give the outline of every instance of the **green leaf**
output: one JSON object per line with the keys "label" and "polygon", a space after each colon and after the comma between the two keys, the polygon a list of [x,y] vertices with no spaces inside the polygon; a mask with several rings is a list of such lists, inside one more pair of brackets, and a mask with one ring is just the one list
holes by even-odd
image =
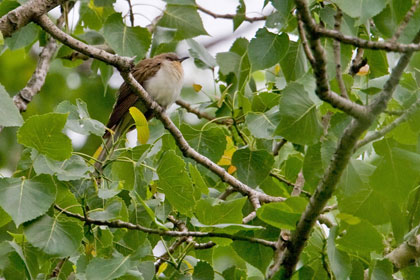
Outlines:
{"label": "green leaf", "polygon": [[[197,167],[189,163],[189,165],[188,169],[190,173],[192,181],[193,181],[195,188],[199,190],[199,193],[204,193],[205,194],[209,194],[209,190],[207,185]],[[200,195],[200,197],[196,198],[198,199],[201,197],[201,194]]]}
{"label": "green leaf", "polygon": [[314,144],[318,142],[323,130],[316,107],[316,105],[305,90],[303,86],[295,83],[291,83],[284,90],[280,102],[280,121],[276,130],[275,133],[296,144],[309,145]]}
{"label": "green leaf", "polygon": [[38,175],[41,174],[56,175],[58,180],[63,181],[68,181],[80,179],[86,179],[90,178],[88,173],[94,171],[94,168],[92,166],[88,166],[83,158],[79,156],[73,155],[70,159],[63,161],[56,161],[37,153],[34,149],[32,155],[33,163],[33,167],[35,171]]}
{"label": "green leaf", "polygon": [[219,66],[220,71],[223,75],[227,75],[230,73],[236,73],[240,63],[241,57],[241,56],[236,53],[232,52],[221,52],[216,55],[216,59],[217,63]]}
{"label": "green leaf", "polygon": [[233,29],[234,31],[242,24],[245,19],[246,11],[246,6],[244,2],[244,0],[239,0],[239,5],[237,6],[236,13],[233,19]]}
{"label": "green leaf", "polygon": [[71,140],[61,132],[63,129],[67,118],[67,114],[50,113],[42,115],[36,115],[27,119],[17,133],[17,142],[25,146],[35,148],[38,152],[47,156],[52,159],[61,161],[71,157],[72,149]]}
{"label": "green leaf", "polygon": [[21,126],[23,122],[23,119],[13,101],[2,85],[0,85],[0,125],[3,126],[7,127],[12,126]]}
{"label": "green leaf", "polygon": [[232,163],[237,169],[237,175],[240,180],[251,187],[255,187],[259,185],[269,174],[271,170],[274,163],[274,159],[272,155],[265,150],[260,150],[252,151],[248,148],[239,149],[233,154],[232,159]]}
{"label": "green leaf", "polygon": [[195,215],[200,222],[206,225],[226,224],[229,223],[238,224],[242,223],[242,209],[246,201],[245,197],[242,198],[225,201],[210,198],[204,199],[199,200],[196,204],[195,211]]}
{"label": "green leaf", "polygon": [[280,62],[281,67],[283,71],[282,71],[287,82],[294,81],[300,78],[306,73],[308,69],[307,62],[303,49],[301,42],[296,42],[290,41],[288,50],[284,58]]}
{"label": "green leaf", "polygon": [[371,278],[369,279],[376,280],[392,280],[394,279],[393,274],[393,265],[388,259],[384,259],[382,260],[376,260],[376,262],[374,266],[372,271]]}
{"label": "green leaf", "polygon": [[129,27],[124,24],[122,19],[121,14],[116,13],[109,16],[104,24],[103,33],[105,39],[111,48],[115,50],[117,54],[130,57],[136,56],[138,59],[142,59],[145,55],[150,46],[151,42],[151,36],[147,29],[136,26],[137,27]]}
{"label": "green leaf", "polygon": [[192,182],[185,169],[185,162],[183,159],[176,155],[174,151],[167,151],[163,156],[158,166],[157,173],[159,177],[158,186],[165,195],[165,197],[171,205],[183,214],[187,215],[191,215],[191,211],[194,207],[195,201],[194,199]]}
{"label": "green leaf", "polygon": [[215,126],[208,128],[204,128],[204,127],[199,130],[192,127],[186,124],[181,124],[181,131],[189,144],[198,152],[211,159],[212,161],[217,162],[221,158],[224,153],[226,146],[226,139],[225,134],[222,128]]}
{"label": "green leaf", "polygon": [[385,9],[380,13],[373,18],[375,25],[385,38],[391,38],[399,24],[411,6],[411,2],[407,1],[391,0]]}
{"label": "green leaf", "polygon": [[222,276],[223,274],[224,279],[239,280],[248,279],[246,271],[242,269],[240,269],[234,266],[233,266],[226,269],[224,270]]}
{"label": "green leaf", "polygon": [[196,7],[194,6],[194,2],[189,1],[186,3],[173,4],[169,2],[166,6],[164,13],[164,15],[159,22],[158,25],[161,26],[175,29],[176,31],[174,36],[174,40],[180,40],[195,37],[199,35],[209,35],[206,31],[203,26],[201,18],[198,13]]}
{"label": "green leaf", "polygon": [[80,99],[76,99],[76,105],[71,104],[68,100],[62,102],[57,106],[55,111],[58,113],[68,113],[68,116],[66,124],[66,128],[78,133],[85,135],[94,134],[102,137],[105,131],[105,126],[100,122],[91,118],[88,112],[86,103]]}
{"label": "green leaf", "polygon": [[374,78],[382,76],[389,74],[388,68],[389,70],[388,60],[385,51],[367,49],[364,53],[364,57],[366,57],[368,61],[369,66],[370,66],[369,70],[370,72],[369,77]]}
{"label": "green leaf", "polygon": [[387,0],[356,0],[352,1],[342,0],[333,0],[333,2],[337,4],[343,11],[345,13],[350,16],[354,18],[359,18],[357,25],[364,24],[368,21],[367,20],[380,13],[386,6],[389,1]]}
{"label": "green leaf", "polygon": [[38,33],[39,27],[34,23],[30,23],[28,24],[17,31],[13,33],[11,37],[5,39],[5,42],[9,49],[14,50],[16,50],[27,46],[34,42],[37,37],[38,37]]}
{"label": "green leaf", "polygon": [[24,225],[24,232],[27,239],[31,244],[45,252],[46,254],[64,257],[71,255],[76,252],[81,245],[81,243],[83,236],[83,230],[79,223],[75,222],[72,220],[55,217],[53,218],[47,215],[41,217]]}
{"label": "green leaf", "polygon": [[31,179],[19,178],[0,178],[0,205],[12,218],[16,226],[18,226],[24,222],[31,220],[44,214],[48,210],[55,199],[56,193],[56,189],[54,181],[52,180],[50,176],[39,176]]}
{"label": "green leaf", "polygon": [[265,204],[257,210],[257,214],[258,218],[267,223],[275,227],[282,229],[288,229],[292,230],[295,229],[296,223],[299,221],[301,214],[305,209],[307,202],[304,198],[300,197],[289,197],[286,201],[282,202]]}
{"label": "green leaf", "polygon": [[264,113],[258,112],[250,112],[246,117],[245,121],[248,128],[252,135],[257,138],[270,139],[277,139],[281,137],[273,135],[280,121],[280,113],[278,107],[275,107],[270,110]]}
{"label": "green leaf", "polygon": [[333,227],[330,232],[327,242],[327,252],[329,261],[333,272],[337,280],[346,280],[350,274],[352,270],[352,268],[349,256],[344,252],[340,250],[335,247],[335,239],[337,235],[337,227]]}
{"label": "green leaf", "polygon": [[372,165],[364,161],[358,160],[352,158],[349,163],[344,170],[342,175],[338,184],[338,188],[342,191],[345,196],[348,196],[356,194],[363,189],[365,184],[369,183],[369,178],[375,170],[375,166]]}
{"label": "green leaf", "polygon": [[379,154],[384,156],[375,171],[370,178],[370,184],[372,185],[373,189],[392,200],[402,203],[406,201],[410,192],[417,184],[419,176],[420,155],[416,153],[398,147],[395,141],[387,139],[385,139],[374,143],[375,151]]}
{"label": "green leaf", "polygon": [[260,244],[243,241],[234,241],[232,246],[239,256],[247,262],[257,268],[265,275],[267,268],[271,261],[273,256],[273,250],[267,247]]}
{"label": "green leaf", "polygon": [[194,271],[192,277],[193,280],[210,280],[214,279],[214,272],[212,266],[208,263],[203,261],[199,261],[194,268]]}
{"label": "green leaf", "polygon": [[205,69],[209,69],[207,68],[214,69],[217,65],[216,60],[205,48],[205,47],[196,41],[192,39],[188,39],[186,40],[190,48],[189,51],[190,55],[194,58],[195,65],[200,68]]}
{"label": "green leaf", "polygon": [[121,255],[116,252],[110,259],[94,258],[88,265],[86,269],[86,278],[94,280],[109,280],[118,278],[124,275],[129,269],[132,265],[130,255],[126,256]]}
{"label": "green leaf", "polygon": [[89,212],[89,217],[96,220],[100,220],[104,221],[109,220],[120,219],[118,220],[128,221],[128,211],[126,206],[123,200],[119,197],[114,197],[112,198],[107,200],[103,208],[97,208]]}
{"label": "green leaf", "polygon": [[270,32],[265,28],[261,28],[256,32],[256,37],[251,40],[248,51],[249,53],[249,58],[252,67],[252,71],[255,71],[268,68],[276,64],[286,55],[289,45],[289,39],[287,33],[283,33],[279,35]]}
{"label": "green leaf", "polygon": [[350,225],[347,229],[346,234],[335,242],[342,248],[348,251],[357,252],[368,254],[374,251],[378,252],[382,252],[384,247],[382,237],[380,233],[369,223],[365,221],[363,221],[355,225]]}

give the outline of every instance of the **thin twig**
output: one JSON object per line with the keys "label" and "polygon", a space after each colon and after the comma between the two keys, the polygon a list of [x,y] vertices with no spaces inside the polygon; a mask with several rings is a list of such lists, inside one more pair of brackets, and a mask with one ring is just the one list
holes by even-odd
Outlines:
{"label": "thin twig", "polygon": [[132,27],[134,27],[134,18],[133,9],[132,5],[131,0],[127,0],[129,7],[130,22]]}
{"label": "thin twig", "polygon": [[279,142],[278,141],[275,145],[272,152],[274,157],[278,155],[280,150],[287,142],[287,140],[283,138],[283,140],[282,138]]}
{"label": "thin twig", "polygon": [[182,100],[177,100],[176,103],[178,105],[185,109],[189,112],[195,114],[199,119],[203,118],[213,122],[216,123],[229,126],[233,124],[233,123],[232,119],[217,119],[209,115],[208,114],[197,109],[192,107],[191,104],[188,103]]}
{"label": "thin twig", "polygon": [[297,24],[299,36],[301,40],[304,52],[307,58],[311,65],[314,65],[315,61],[311,50],[308,44],[307,38],[306,35],[306,31],[305,31],[303,22],[302,22],[300,14],[297,14],[297,20],[298,26]]}
{"label": "thin twig", "polygon": [[62,268],[64,264],[69,258],[70,257],[66,257],[61,259],[60,260],[57,264],[56,266],[51,273],[49,277],[49,278],[53,278],[58,277]]}
{"label": "thin twig", "polygon": [[256,218],[257,215],[256,212],[261,206],[260,202],[259,201],[258,197],[251,196],[247,198],[250,200],[248,201],[250,201],[254,208],[254,211],[253,211],[245,217],[243,218],[242,223],[246,224]]}
{"label": "thin twig", "polygon": [[[309,42],[314,58],[314,62],[312,66],[316,80],[316,90],[315,92],[320,99],[326,102],[348,114],[358,119],[364,119],[366,116],[366,111],[364,107],[349,100],[330,91],[329,82],[326,69],[326,56],[325,51],[321,44],[321,42],[315,31],[316,27],[315,21],[312,17],[308,8],[304,9],[298,9],[301,18],[308,35]],[[296,6],[298,7],[302,1],[296,0]]]}
{"label": "thin twig", "polygon": [[363,146],[384,136],[402,123],[406,121],[418,111],[420,107],[420,99],[419,99],[414,103],[399,117],[389,124],[383,128],[368,135],[363,139],[358,142],[355,148],[356,149],[357,149]]}
{"label": "thin twig", "polygon": [[183,237],[185,236],[204,237],[219,237],[226,238],[234,240],[247,241],[253,243],[257,243],[268,247],[275,248],[275,242],[270,241],[263,239],[251,237],[233,235],[233,234],[210,232],[206,232],[188,231],[184,232],[180,231],[167,231],[159,229],[148,228],[138,224],[135,224],[118,220],[109,221],[107,220],[98,220],[92,219],[88,217],[84,217],[79,214],[70,212],[56,205],[53,207],[67,216],[74,218],[84,222],[89,225],[94,225],[107,226],[110,228],[125,228],[131,230],[137,230],[151,234],[154,234],[162,236]]}
{"label": "thin twig", "polygon": [[[336,77],[340,91],[341,95],[344,97],[348,99],[348,96],[346,87],[342,76],[341,55],[341,44],[338,40],[333,40],[333,45],[334,55],[336,66]],[[337,8],[337,11],[335,17],[334,16],[335,20],[334,28],[335,30],[340,31],[342,17],[342,13],[341,9]]]}
{"label": "thin twig", "polygon": [[[225,19],[233,19],[238,15],[234,14],[218,14],[211,11],[197,4],[196,5],[197,9],[202,12],[211,16],[216,19],[218,18]],[[259,21],[265,21],[267,18],[267,16],[254,17],[250,17],[244,16],[244,21],[252,22]]]}

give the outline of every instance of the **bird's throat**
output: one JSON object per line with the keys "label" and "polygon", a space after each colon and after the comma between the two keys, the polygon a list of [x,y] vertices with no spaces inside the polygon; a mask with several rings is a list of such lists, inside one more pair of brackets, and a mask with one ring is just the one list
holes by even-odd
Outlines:
{"label": "bird's throat", "polygon": [[175,102],[178,97],[179,97],[183,82],[183,70],[179,62],[163,61],[160,68],[155,76],[149,79],[145,83],[145,89],[153,98],[157,102],[163,107],[166,108]]}

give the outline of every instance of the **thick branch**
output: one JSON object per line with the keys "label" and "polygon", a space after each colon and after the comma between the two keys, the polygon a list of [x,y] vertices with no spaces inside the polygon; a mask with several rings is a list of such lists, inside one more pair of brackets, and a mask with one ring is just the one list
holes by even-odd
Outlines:
{"label": "thick branch", "polygon": [[[218,18],[225,19],[233,19],[238,15],[234,14],[217,14],[197,4],[197,9],[202,12],[211,16],[216,19]],[[267,19],[267,16],[253,17],[249,17],[245,16],[244,19],[244,21],[252,22],[259,21],[263,21]]]}
{"label": "thick branch", "polygon": [[42,15],[42,16],[33,20],[56,39],[66,45],[79,52],[107,63],[114,66],[118,69],[124,71],[129,71],[133,66],[133,59],[128,58],[115,55],[109,53],[104,50],[98,49],[88,45],[70,36],[58,28],[46,15]]}
{"label": "thick branch", "polygon": [[418,236],[413,236],[410,240],[406,241],[398,247],[389,253],[386,257],[394,266],[395,270],[398,270],[413,264],[420,258],[420,235],[416,235]]}
{"label": "thick branch", "polygon": [[68,0],[32,0],[27,2],[21,6],[11,11],[2,17],[0,19],[0,31],[4,37],[9,37],[16,31],[27,24],[34,19],[46,13],[57,6],[67,1]]}
{"label": "thick branch", "polygon": [[197,109],[192,107],[191,104],[188,103],[182,100],[177,100],[176,103],[178,105],[185,109],[189,112],[194,114],[199,118],[201,119],[202,118],[206,119],[212,122],[228,126],[233,124],[233,121],[230,119],[217,119],[209,115],[208,114]]}
{"label": "thick branch", "polygon": [[81,220],[87,224],[107,226],[111,228],[125,228],[131,230],[137,230],[145,232],[151,234],[156,234],[161,236],[184,237],[192,236],[195,237],[220,237],[235,240],[248,241],[248,242],[261,244],[261,245],[273,248],[275,247],[275,242],[269,241],[262,239],[252,237],[240,236],[224,233],[207,232],[187,231],[167,231],[159,229],[148,228],[138,224],[135,224],[118,220],[111,221],[105,220],[98,220],[92,219],[88,217],[84,217],[76,213],[70,212],[56,205],[53,207],[67,216]]}

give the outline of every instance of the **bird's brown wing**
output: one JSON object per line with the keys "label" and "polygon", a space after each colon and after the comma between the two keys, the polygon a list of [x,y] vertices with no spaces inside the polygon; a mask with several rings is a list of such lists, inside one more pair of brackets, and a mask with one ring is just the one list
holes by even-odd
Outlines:
{"label": "bird's brown wing", "polygon": [[[139,99],[138,95],[134,93],[128,84],[124,82],[121,86],[118,92],[118,98],[114,106],[108,122],[107,127],[111,129],[115,128],[129,110]],[[161,63],[162,62],[150,59],[146,59],[139,62],[134,68],[132,72],[135,79],[143,86],[145,81],[149,78],[154,76],[160,68]]]}

